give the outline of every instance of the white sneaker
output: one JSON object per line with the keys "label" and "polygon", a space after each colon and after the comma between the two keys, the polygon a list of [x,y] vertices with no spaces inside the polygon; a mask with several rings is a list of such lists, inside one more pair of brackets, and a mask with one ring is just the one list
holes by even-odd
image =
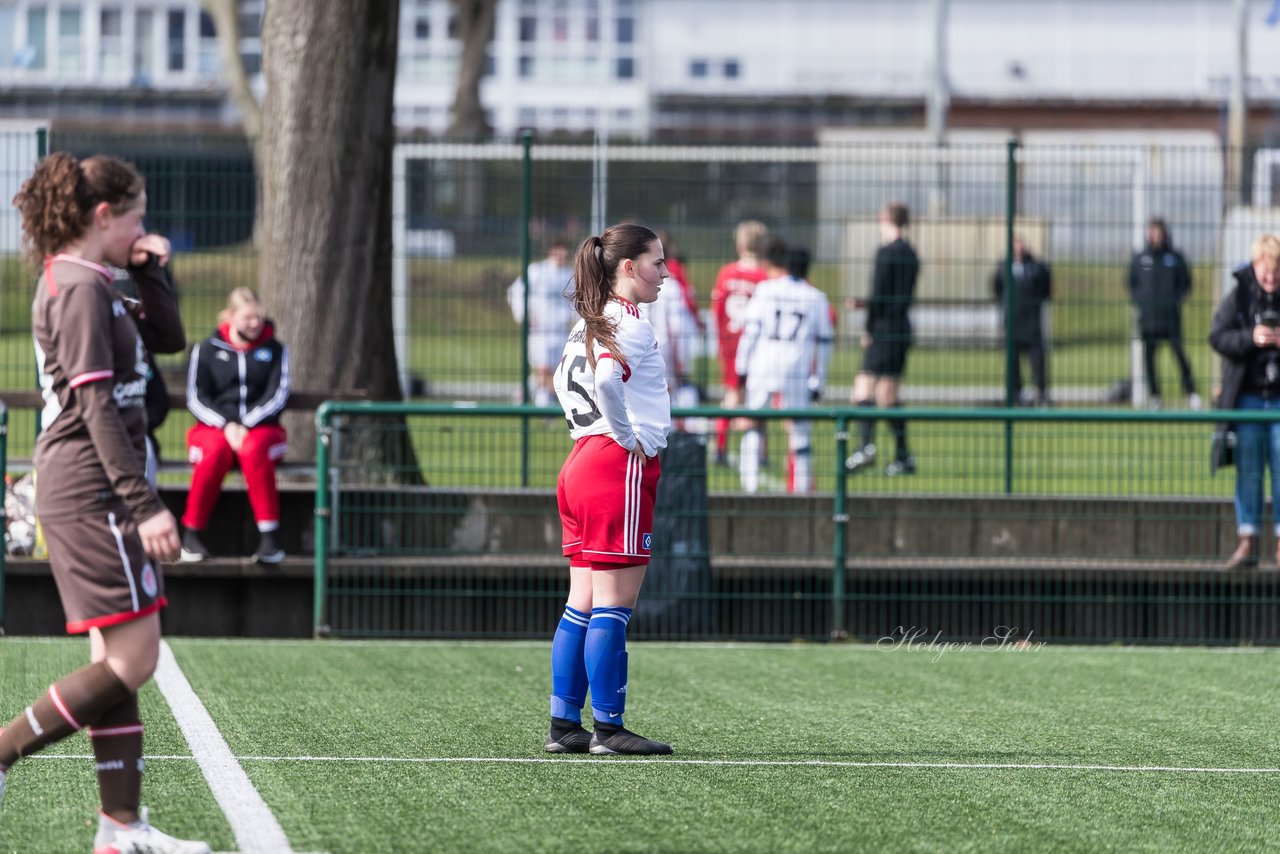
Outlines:
{"label": "white sneaker", "polygon": [[147,808],[143,806],[140,820],[126,826],[100,812],[97,833],[95,837],[93,854],[211,854],[210,846],[206,842],[176,839],[149,825]]}

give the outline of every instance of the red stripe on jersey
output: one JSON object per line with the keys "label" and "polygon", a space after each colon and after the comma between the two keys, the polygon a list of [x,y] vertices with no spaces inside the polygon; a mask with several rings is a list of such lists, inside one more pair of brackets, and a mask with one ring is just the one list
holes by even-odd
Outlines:
{"label": "red stripe on jersey", "polygon": [[612,297],[622,304],[627,313],[636,318],[640,318],[640,312],[637,306],[621,296],[615,295]]}
{"label": "red stripe on jersey", "polygon": [[[621,364],[623,369],[622,380],[625,384],[630,379],[631,375],[630,367],[625,362]],[[613,354],[606,352],[598,358],[613,358]]]}
{"label": "red stripe on jersey", "polygon": [[108,380],[113,377],[113,372],[109,370],[86,372],[72,378],[69,382],[70,387],[75,388],[93,382],[106,379]]}

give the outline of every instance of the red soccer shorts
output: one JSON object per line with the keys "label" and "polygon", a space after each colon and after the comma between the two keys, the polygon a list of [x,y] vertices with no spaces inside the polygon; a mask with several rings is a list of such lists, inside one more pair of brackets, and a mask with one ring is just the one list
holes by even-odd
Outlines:
{"label": "red soccer shorts", "polygon": [[563,531],[563,554],[578,566],[585,563],[621,566],[643,565],[649,562],[652,539],[655,497],[660,474],[660,463],[656,455],[643,463],[619,445],[611,436],[597,435],[578,439],[561,470],[558,481],[558,502]]}

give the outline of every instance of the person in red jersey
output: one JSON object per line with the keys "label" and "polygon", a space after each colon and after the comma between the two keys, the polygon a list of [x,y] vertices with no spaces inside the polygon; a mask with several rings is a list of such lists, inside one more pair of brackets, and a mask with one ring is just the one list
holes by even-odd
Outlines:
{"label": "person in red jersey", "polygon": [[[182,349],[185,343],[176,301],[162,268],[169,262],[170,242],[143,229],[147,200],[144,181],[132,166],[112,157],[76,158],[61,152],[42,159],[13,200],[21,215],[25,244],[42,265],[32,311],[36,353],[46,405],[34,459],[38,510],[69,633],[90,633],[90,664],[60,679],[0,730],[0,797],[8,770],[17,760],[86,728],[95,757],[101,803],[94,854],[146,851],[173,854],[209,854],[208,844],[175,839],[150,826],[140,805],[143,743],[137,691],[155,671],[160,651],[159,609],[166,604],[159,562],[176,560],[180,546],[176,521],[145,477],[147,348]],[[139,299],[128,298],[114,286],[110,265],[129,270]]]}
{"label": "person in red jersey", "polygon": [[[736,355],[738,343],[742,334],[746,307],[756,285],[769,277],[760,259],[769,234],[766,226],[756,220],[747,220],[737,224],[734,234],[738,259],[722,267],[717,276],[711,299],[712,311],[716,321],[723,394],[721,404],[726,407],[742,406],[743,394],[736,371]],[[716,425],[716,464],[727,465],[727,445],[729,425],[727,419],[718,419]]]}

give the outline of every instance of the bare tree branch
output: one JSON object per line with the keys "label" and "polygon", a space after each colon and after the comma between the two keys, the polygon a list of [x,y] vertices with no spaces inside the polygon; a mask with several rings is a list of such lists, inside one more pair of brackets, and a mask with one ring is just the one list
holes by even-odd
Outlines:
{"label": "bare tree branch", "polygon": [[493,37],[498,0],[453,0],[456,18],[457,34],[462,43],[455,99],[451,109],[451,118],[447,134],[451,139],[466,140],[481,140],[493,132],[486,118],[480,96],[480,83],[484,74],[487,47]]}

